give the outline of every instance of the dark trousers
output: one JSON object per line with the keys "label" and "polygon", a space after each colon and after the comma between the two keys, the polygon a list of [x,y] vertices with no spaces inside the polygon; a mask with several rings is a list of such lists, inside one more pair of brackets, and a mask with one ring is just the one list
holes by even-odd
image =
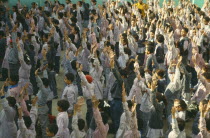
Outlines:
{"label": "dark trousers", "polygon": [[120,118],[123,112],[122,100],[118,99],[113,99],[111,102],[110,109],[111,107],[111,116],[114,127],[114,132],[116,133],[119,127],[120,123]]}
{"label": "dark trousers", "polygon": [[55,65],[54,69],[56,73],[59,73],[60,67],[60,56],[55,56]]}
{"label": "dark trousers", "polygon": [[33,87],[33,93],[34,95],[38,93],[38,88],[35,76],[35,69],[36,71],[35,66],[32,66],[30,74],[30,81]]}
{"label": "dark trousers", "polygon": [[51,101],[47,101],[47,105],[49,109],[48,114],[52,115],[52,99]]}
{"label": "dark trousers", "polygon": [[91,99],[87,99],[89,100],[86,100],[87,108],[86,119],[88,129],[89,128],[93,115],[92,103]]}
{"label": "dark trousers", "polygon": [[4,68],[2,68],[2,79],[5,80],[8,78],[8,69]]}

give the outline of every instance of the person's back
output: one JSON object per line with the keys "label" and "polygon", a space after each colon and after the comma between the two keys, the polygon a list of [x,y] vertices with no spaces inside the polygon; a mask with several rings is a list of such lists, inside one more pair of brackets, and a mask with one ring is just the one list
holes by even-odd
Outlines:
{"label": "person's back", "polygon": [[[17,135],[17,128],[14,120],[16,116],[16,112],[14,108],[10,106],[9,105],[9,104],[5,97],[2,96],[0,100],[0,102],[3,108],[0,113],[0,138],[15,138]],[[16,103],[15,99],[13,97],[9,97],[10,99],[13,98],[15,102]]]}

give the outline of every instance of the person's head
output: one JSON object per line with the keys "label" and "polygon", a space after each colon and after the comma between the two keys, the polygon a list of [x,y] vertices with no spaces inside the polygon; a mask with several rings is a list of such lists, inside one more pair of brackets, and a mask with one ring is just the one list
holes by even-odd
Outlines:
{"label": "person's head", "polygon": [[58,14],[58,18],[61,19],[62,19],[64,15],[63,12],[59,12]]}
{"label": "person's head", "polygon": [[60,112],[66,112],[68,110],[69,106],[70,106],[68,101],[66,100],[59,100],[57,103],[57,110]]}
{"label": "person's head", "polygon": [[10,96],[6,98],[8,102],[9,106],[15,108],[16,104],[16,99],[13,97]]}
{"label": "person's head", "polygon": [[23,116],[23,118],[26,128],[30,128],[30,127],[32,123],[31,117],[29,116]]}
{"label": "person's head", "polygon": [[11,75],[9,81],[10,86],[11,85],[15,85],[18,84],[19,78],[19,76],[17,75]]}
{"label": "person's head", "polygon": [[158,79],[163,79],[165,74],[165,71],[162,69],[158,69],[156,72]]}
{"label": "person's head", "polygon": [[82,119],[78,119],[78,127],[81,132],[85,127],[85,121]]}
{"label": "person's head", "polygon": [[184,130],[185,126],[185,121],[184,120],[180,118],[176,118],[178,125],[178,129],[179,127],[180,132]]}
{"label": "person's head", "polygon": [[186,111],[187,109],[187,105],[184,100],[180,99],[175,99],[174,102],[174,107],[175,107],[177,111]]}
{"label": "person's head", "polygon": [[64,78],[64,82],[67,84],[72,84],[72,83],[74,80],[74,74],[70,73],[67,73]]}
{"label": "person's head", "polygon": [[199,111],[200,109],[203,105],[207,105],[208,104],[208,100],[205,99],[203,100],[199,103]]}
{"label": "person's head", "polygon": [[158,103],[163,102],[166,107],[167,103],[166,97],[159,92],[156,93],[156,98],[157,102],[160,102]]}
{"label": "person's head", "polygon": [[207,81],[210,82],[210,73],[209,72],[205,72],[202,74]]}
{"label": "person's head", "polygon": [[181,31],[181,36],[183,37],[187,36],[188,30],[188,28],[184,27]]}
{"label": "person's head", "polygon": [[49,85],[49,79],[45,78],[42,78],[43,85],[47,88]]}
{"label": "person's head", "polygon": [[152,54],[154,52],[154,48],[151,46],[147,47],[146,46],[146,51],[145,51],[147,55]]}
{"label": "person's head", "polygon": [[203,20],[204,24],[207,25],[209,24],[210,18],[207,16],[205,16]]}
{"label": "person's head", "polygon": [[46,133],[47,137],[53,137],[57,134],[58,130],[58,128],[57,124],[53,123],[54,124],[49,124],[46,129]]}
{"label": "person's head", "polygon": [[156,37],[157,42],[160,43],[164,43],[164,36],[162,34],[158,34]]}

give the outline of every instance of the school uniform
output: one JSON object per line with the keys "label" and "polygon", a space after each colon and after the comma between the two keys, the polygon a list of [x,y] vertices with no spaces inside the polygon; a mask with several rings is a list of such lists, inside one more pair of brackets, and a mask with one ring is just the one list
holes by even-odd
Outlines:
{"label": "school uniform", "polygon": [[76,104],[77,98],[78,93],[76,92],[78,92],[76,87],[74,86],[76,85],[70,84],[65,87],[63,92],[62,95],[61,99],[65,99],[68,100],[68,101],[70,105],[69,110],[68,108],[68,113],[73,113],[73,109],[75,102]]}
{"label": "school uniform", "polygon": [[58,131],[56,135],[56,137],[63,138],[68,138],[70,137],[70,133],[68,128],[69,120],[68,113],[66,112],[59,112],[57,117],[56,120],[58,127]]}
{"label": "school uniform", "polygon": [[6,98],[1,97],[0,102],[3,108],[0,113],[0,137],[3,138],[16,138],[17,136],[17,129],[14,119],[15,121],[16,114],[16,110],[14,108],[10,107],[7,100],[6,99]]}
{"label": "school uniform", "polygon": [[85,138],[86,136],[86,132],[83,130],[79,130],[78,125],[78,115],[77,114],[73,116],[72,122],[72,126],[73,130],[70,136],[70,138]]}
{"label": "school uniform", "polygon": [[91,99],[94,94],[95,86],[95,84],[93,82],[91,83],[88,82],[83,72],[79,71],[81,72],[78,72],[79,75],[83,84],[82,87],[82,89],[83,95],[86,100],[87,108],[86,118],[88,129],[89,127],[89,126],[91,122],[92,116],[93,116],[92,103]]}
{"label": "school uniform", "polygon": [[168,138],[186,138],[186,135],[185,130],[181,131],[179,129],[178,124],[176,118],[173,118],[172,121],[172,130],[169,134]]}
{"label": "school uniform", "polygon": [[104,124],[100,113],[98,108],[93,108],[93,113],[95,121],[97,126],[95,131],[93,133],[93,138],[106,138],[108,134],[109,127],[108,123],[106,124]]}
{"label": "school uniform", "polygon": [[47,100],[48,96],[51,91],[49,87],[47,88],[46,89],[40,77],[38,75],[36,78],[37,84],[39,88],[39,92],[37,93],[38,99],[37,103],[38,107],[38,118],[40,122],[42,133],[42,137],[46,138],[44,137],[46,137],[46,129],[48,122],[48,111],[49,109],[47,105]]}
{"label": "school uniform", "polygon": [[35,127],[37,116],[37,108],[34,106],[32,106],[30,113],[30,117],[32,122],[31,126],[28,128],[26,128],[23,118],[22,119],[18,119],[18,125],[19,129],[17,133],[17,138],[36,138],[36,132]]}
{"label": "school uniform", "polygon": [[[33,93],[33,88],[31,82],[30,84],[30,79],[29,79],[30,77],[31,65],[29,64],[30,65],[26,64],[26,63],[23,58],[23,51],[21,50],[22,51],[18,51],[18,55],[19,59],[21,65],[19,71],[19,86],[21,87],[26,86],[24,85],[28,83],[29,85],[29,87],[27,89],[28,95],[32,95]],[[24,97],[27,98],[24,100],[28,100],[28,97]]]}

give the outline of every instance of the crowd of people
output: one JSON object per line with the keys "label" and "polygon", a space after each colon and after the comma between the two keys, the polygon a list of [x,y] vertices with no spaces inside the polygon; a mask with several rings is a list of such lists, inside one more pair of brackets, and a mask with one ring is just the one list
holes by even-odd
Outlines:
{"label": "crowd of people", "polygon": [[[185,124],[193,117],[193,123],[192,128],[186,128],[191,131],[190,138],[210,138],[210,17],[210,0],[204,0],[203,6],[199,7],[188,0],[180,0],[177,6],[173,0],[164,0],[161,7],[159,0],[147,0],[147,4],[140,0],[134,0],[130,2],[123,0],[104,0],[102,5],[98,4],[96,0],[91,0],[90,4],[83,0],[75,3],[70,0],[66,0],[65,4],[56,0],[52,1],[46,0],[41,8],[35,1],[28,7],[18,0],[11,9],[0,2],[0,51],[1,81],[5,81],[0,91],[0,101],[2,108],[0,115],[0,138],[33,138],[37,137],[76,138],[106,138],[110,132],[117,138],[187,138]],[[63,92],[57,92],[57,86],[63,83],[56,81],[57,76],[61,77],[64,81]],[[55,118],[52,113],[52,101],[57,98],[57,114]],[[83,105],[87,107],[85,111],[81,109]],[[60,68],[65,72],[61,73]]]}

